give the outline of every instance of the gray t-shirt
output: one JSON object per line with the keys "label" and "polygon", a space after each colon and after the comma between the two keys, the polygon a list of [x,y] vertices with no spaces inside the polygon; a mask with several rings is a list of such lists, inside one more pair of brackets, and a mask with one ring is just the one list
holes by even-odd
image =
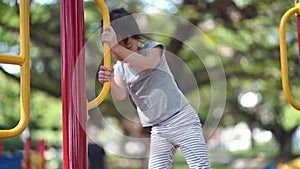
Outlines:
{"label": "gray t-shirt", "polygon": [[165,47],[160,43],[154,41],[150,41],[145,43],[139,52],[142,55],[146,57],[150,50],[157,46],[161,46],[163,50],[162,55],[160,61],[157,66],[153,70],[148,72],[141,71],[129,65],[129,64],[118,61],[114,66],[116,76],[121,76],[125,81],[127,89],[137,107],[138,114],[140,119],[143,126],[151,126],[156,125],[163,121],[167,119],[179,111],[188,104],[188,101],[181,91],[180,91],[170,70],[167,63],[165,55]]}

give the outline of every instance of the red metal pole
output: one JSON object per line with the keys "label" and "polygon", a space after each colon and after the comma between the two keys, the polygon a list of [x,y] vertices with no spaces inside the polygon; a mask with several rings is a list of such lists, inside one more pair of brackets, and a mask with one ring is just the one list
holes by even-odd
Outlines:
{"label": "red metal pole", "polygon": [[2,142],[0,142],[0,154],[1,156],[4,152],[4,147]]}
{"label": "red metal pole", "polygon": [[83,0],[61,0],[60,12],[61,14],[61,45],[62,67],[62,98],[63,120],[63,147],[64,169],[87,169],[87,159],[86,136],[85,130],[86,128],[86,116],[87,108],[86,103],[85,70],[85,61],[84,56],[79,53],[83,51],[84,41],[84,28],[83,5]]}
{"label": "red metal pole", "polygon": [[31,137],[29,137],[31,136],[27,137],[24,144],[24,148],[26,157],[26,165],[27,169],[31,169],[31,155],[30,151],[31,147]]}
{"label": "red metal pole", "polygon": [[45,141],[43,140],[39,140],[37,143],[37,151],[41,158],[41,169],[45,169],[45,165],[46,163],[44,155],[45,149]]}

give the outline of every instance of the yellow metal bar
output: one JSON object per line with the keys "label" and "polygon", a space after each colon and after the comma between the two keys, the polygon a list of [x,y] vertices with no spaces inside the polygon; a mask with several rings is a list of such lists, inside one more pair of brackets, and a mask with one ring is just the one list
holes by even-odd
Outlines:
{"label": "yellow metal bar", "polygon": [[[1,55],[0,57],[3,57],[1,60],[2,61],[6,63],[17,64],[21,65],[20,86],[20,119],[18,123],[14,128],[7,130],[0,130],[0,139],[12,138],[20,134],[27,126],[29,122],[30,114],[30,47],[29,24],[29,1],[27,0],[20,0],[20,56],[21,60],[15,56]],[[12,58],[7,58],[10,57]]]}
{"label": "yellow metal bar", "polygon": [[280,52],[281,60],[280,58],[281,63],[282,81],[283,90],[286,98],[288,101],[295,109],[300,110],[300,106],[294,99],[292,95],[289,87],[288,68],[287,56],[286,39],[286,26],[287,22],[291,15],[296,14],[300,14],[300,12],[299,3],[295,2],[295,7],[288,10],[283,16],[280,23],[279,33],[280,37]]}
{"label": "yellow metal bar", "polygon": [[[103,101],[107,96],[109,92],[111,84],[111,82],[105,82],[103,86],[102,90],[98,96],[92,101],[87,103],[87,109],[89,110],[96,107],[97,106],[103,102]],[[100,9],[102,13],[103,19],[103,26],[105,27],[109,25],[110,25],[110,21],[109,12],[107,7],[103,0],[95,0]],[[104,66],[109,67],[111,67],[111,58],[110,49],[108,45],[109,44],[104,43]]]}
{"label": "yellow metal bar", "polygon": [[0,63],[12,64],[21,65],[24,63],[24,58],[25,57],[12,55],[0,54]]}
{"label": "yellow metal bar", "polygon": [[293,1],[295,2],[295,8],[298,8],[299,10],[300,6],[300,1],[298,0]]}

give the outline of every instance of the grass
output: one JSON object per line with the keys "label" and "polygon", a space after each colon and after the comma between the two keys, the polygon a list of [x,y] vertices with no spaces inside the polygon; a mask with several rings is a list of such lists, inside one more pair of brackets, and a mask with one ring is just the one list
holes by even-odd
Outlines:
{"label": "grass", "polygon": [[[114,155],[109,155],[111,156],[108,156],[109,169],[143,169],[143,160],[147,160],[145,159],[130,159]],[[182,153],[179,151],[177,151],[175,155],[172,169],[189,169],[189,168]],[[223,164],[219,164],[213,163],[211,165],[213,169],[221,169],[221,168]]]}
{"label": "grass", "polygon": [[[268,145],[260,145],[256,146],[249,150],[233,152],[224,151],[220,150],[215,150],[209,153],[214,153],[218,155],[217,158],[222,158],[222,155],[230,157],[231,161],[224,163],[218,163],[213,160],[215,159],[209,159],[212,161],[211,164],[212,169],[233,169],[237,168],[242,169],[242,168],[237,167],[233,164],[245,163],[243,164],[247,166],[254,165],[260,166],[260,168],[264,168],[269,162],[277,156],[278,152],[277,148],[272,145],[266,144]],[[123,157],[112,155],[110,155],[108,159],[109,163],[109,169],[143,169],[143,161],[148,159],[130,159]],[[189,169],[187,164],[183,155],[179,150],[175,155],[172,169]],[[245,169],[250,169],[246,167]]]}
{"label": "grass", "polygon": [[272,145],[266,144],[261,144],[263,145],[259,145],[255,146],[249,150],[239,151],[231,153],[231,155],[235,158],[254,158],[263,153],[266,158],[272,158],[276,157],[278,153],[278,149]]}
{"label": "grass", "polygon": [[180,151],[177,151],[174,158],[173,167],[172,169],[188,169],[188,165],[187,165],[183,155]]}

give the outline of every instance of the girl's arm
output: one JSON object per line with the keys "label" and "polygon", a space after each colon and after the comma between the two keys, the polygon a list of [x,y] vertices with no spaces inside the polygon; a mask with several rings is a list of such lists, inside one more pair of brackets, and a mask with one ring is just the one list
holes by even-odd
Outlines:
{"label": "girl's arm", "polygon": [[120,100],[124,100],[126,98],[127,92],[125,85],[125,81],[119,76],[114,76],[112,80],[111,87],[111,94],[115,99]]}
{"label": "girl's arm", "polygon": [[[118,60],[120,60],[128,63],[132,66],[139,70],[144,71],[150,71],[155,68],[158,63],[159,63],[161,55],[162,55],[162,50],[159,46],[152,49],[150,51],[146,57],[141,55],[137,53],[138,47],[137,49],[138,40],[134,39],[130,45],[129,44],[130,48],[126,46],[126,47],[123,46],[118,43],[116,34],[112,27],[110,26],[109,26],[105,28],[103,33],[102,34],[102,42],[108,43],[110,47],[114,57]],[[131,38],[133,37],[128,37]]]}
{"label": "girl's arm", "polygon": [[125,81],[119,76],[114,76],[114,72],[113,68],[108,68],[104,66],[102,66],[101,65],[100,70],[98,73],[98,81],[103,84],[104,83],[110,81],[111,81],[111,86],[110,90],[111,94],[114,98],[118,100],[122,100],[126,98],[127,92],[125,85]]}
{"label": "girl's arm", "polygon": [[123,59],[123,61],[129,64],[133,67],[139,70],[144,71],[150,71],[156,67],[160,60],[162,54],[162,50],[161,47],[158,46],[150,50],[146,57],[141,55],[136,52],[130,50],[118,44],[111,49],[113,53],[116,53],[119,57]]}

